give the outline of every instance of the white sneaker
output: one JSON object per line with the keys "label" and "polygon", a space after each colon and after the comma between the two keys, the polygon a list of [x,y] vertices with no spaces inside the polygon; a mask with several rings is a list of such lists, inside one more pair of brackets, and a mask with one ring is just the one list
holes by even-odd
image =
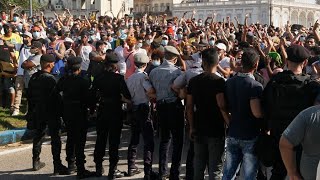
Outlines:
{"label": "white sneaker", "polygon": [[19,110],[14,110],[12,114],[12,116],[18,116],[20,114]]}

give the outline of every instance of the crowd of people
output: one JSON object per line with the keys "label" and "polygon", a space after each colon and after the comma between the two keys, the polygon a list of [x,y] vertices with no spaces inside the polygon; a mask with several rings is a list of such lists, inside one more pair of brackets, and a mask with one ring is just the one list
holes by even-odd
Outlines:
{"label": "crowd of people", "polygon": [[[21,97],[25,92],[28,102],[28,111],[26,117],[29,129],[34,131],[32,156],[33,170],[37,171],[46,165],[40,161],[41,146],[47,127],[50,135],[55,175],[72,174],[76,172],[78,179],[104,175],[103,159],[106,151],[106,143],[109,142],[109,165],[108,178],[113,179],[142,173],[135,163],[141,134],[143,138],[144,179],[163,179],[178,180],[180,176],[181,159],[185,133],[189,135],[190,145],[186,162],[186,179],[200,180],[204,179],[206,168],[210,179],[232,180],[236,175],[246,180],[257,179],[281,180],[287,176],[293,180],[315,180],[320,156],[320,105],[320,61],[319,33],[320,25],[318,21],[311,27],[292,25],[288,21],[284,28],[266,24],[248,23],[249,16],[245,15],[243,24],[236,18],[227,17],[221,22],[215,21],[215,13],[205,19],[194,19],[196,11],[184,13],[183,17],[168,18],[166,14],[159,16],[144,16],[139,18],[128,15],[113,17],[108,16],[90,17],[74,17],[68,9],[62,14],[55,14],[54,18],[45,16],[44,12],[37,17],[28,18],[24,12],[16,12],[13,5],[9,13],[1,12],[0,58],[1,68],[1,91],[9,94],[12,117],[20,114]],[[89,114],[96,114],[96,126],[97,136],[94,153],[95,172],[86,170],[84,152],[88,127],[88,118]],[[128,172],[121,172],[117,168],[119,158],[118,150],[121,139],[121,131],[125,117],[130,121],[131,137],[128,149]],[[60,134],[62,121],[65,125],[67,133],[66,154],[67,167],[60,161],[61,143]],[[154,152],[159,154],[159,172],[152,171]],[[159,152],[155,152],[154,147],[155,129],[159,132]],[[265,172],[266,167],[272,167],[271,175]],[[168,158],[170,146],[172,146],[172,157]],[[171,167],[168,171],[168,160],[171,159]]]}

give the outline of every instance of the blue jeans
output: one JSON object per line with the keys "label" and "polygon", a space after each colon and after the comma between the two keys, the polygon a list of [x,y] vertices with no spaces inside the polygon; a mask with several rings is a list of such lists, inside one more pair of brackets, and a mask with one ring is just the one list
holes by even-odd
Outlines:
{"label": "blue jeans", "polygon": [[223,173],[223,177],[222,180],[231,180],[234,176],[238,167],[240,162],[242,162],[243,171],[241,172],[243,173],[242,178],[243,176],[245,180],[255,180],[257,175],[258,165],[258,159],[256,155],[254,153],[254,148],[257,138],[255,138],[251,140],[243,140],[237,139],[230,137],[229,136],[226,140],[226,159],[224,163]]}
{"label": "blue jeans", "polygon": [[209,180],[220,180],[222,175],[222,157],[224,149],[224,138],[199,137],[195,137],[194,146],[194,154],[195,152],[194,159],[194,180],[203,180],[204,178],[204,172],[207,165],[208,165],[209,176]]}

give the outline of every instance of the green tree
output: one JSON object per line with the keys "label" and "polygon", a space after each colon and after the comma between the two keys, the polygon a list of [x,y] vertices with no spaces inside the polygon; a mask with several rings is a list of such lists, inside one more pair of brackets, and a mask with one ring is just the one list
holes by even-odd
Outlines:
{"label": "green tree", "polygon": [[[17,8],[20,10],[25,10],[29,9],[30,4],[28,3],[31,1],[27,0],[0,0],[1,9],[5,10],[9,10],[11,5],[15,5],[19,7]],[[34,0],[32,0],[33,2],[33,10],[37,11],[38,10],[39,10],[45,6],[46,5],[41,5],[38,1]]]}

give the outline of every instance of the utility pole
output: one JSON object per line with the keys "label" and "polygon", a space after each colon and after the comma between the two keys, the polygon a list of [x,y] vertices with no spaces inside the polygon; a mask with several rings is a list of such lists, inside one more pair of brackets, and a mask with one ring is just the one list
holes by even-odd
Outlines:
{"label": "utility pole", "polygon": [[34,16],[33,15],[33,6],[32,8],[33,4],[32,6],[32,0],[29,0],[30,10],[29,9],[30,13],[30,17]]}

